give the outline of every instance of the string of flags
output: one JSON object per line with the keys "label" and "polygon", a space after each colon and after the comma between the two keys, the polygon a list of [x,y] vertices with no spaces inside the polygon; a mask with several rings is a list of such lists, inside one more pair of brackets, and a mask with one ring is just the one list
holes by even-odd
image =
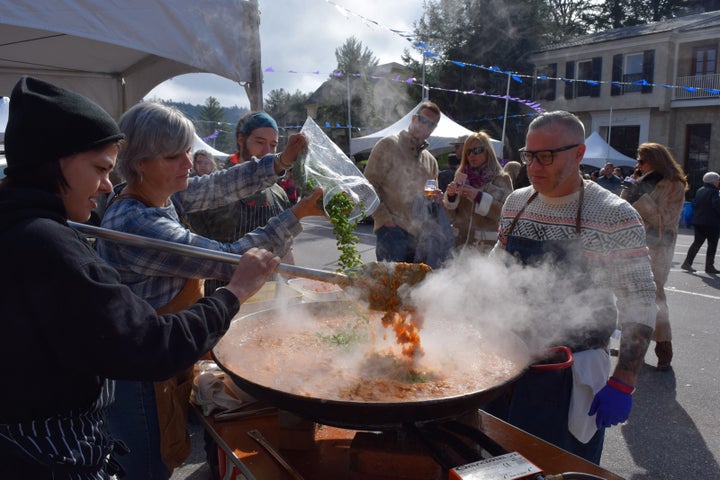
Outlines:
{"label": "string of flags", "polygon": [[483,69],[493,72],[497,72],[509,75],[517,82],[522,83],[522,78],[549,81],[561,81],[565,83],[582,83],[593,86],[604,85],[609,85],[618,87],[631,86],[658,87],[668,89],[677,89],[692,93],[699,92],[706,92],[712,95],[720,95],[720,89],[698,87],[673,85],[658,83],[651,83],[644,79],[630,82],[609,81],[582,79],[576,79],[561,77],[553,77],[545,75],[529,75],[503,70],[498,67],[489,67],[458,61],[450,60],[450,62],[462,67],[471,67]]}
{"label": "string of flags", "polygon": [[[375,128],[362,128],[340,123],[326,122],[324,124],[324,128],[329,129],[353,129],[359,132],[364,131],[368,133],[368,134],[385,127]],[[477,118],[471,118],[466,121],[468,124],[495,121],[502,121],[505,117],[501,115],[493,117],[485,116]],[[508,115],[507,118],[514,118],[512,119],[537,116],[541,113],[528,113],[526,114],[518,114]],[[279,126],[278,128],[286,130],[300,130],[304,126],[299,124],[297,125],[291,125]]]}
{"label": "string of flags", "polygon": [[220,133],[219,130],[215,129],[213,133],[208,136],[202,138],[203,141],[206,142],[209,140],[210,140],[214,139],[218,137]]}
{"label": "string of flags", "polygon": [[[562,77],[553,77],[545,75],[535,75],[523,74],[495,66],[480,65],[456,60],[448,59],[446,60],[462,68],[469,67],[480,69],[509,76],[517,83],[523,83],[523,79],[529,79],[549,81],[560,81],[566,83],[581,83],[593,86],[608,85],[617,87],[630,86],[657,87],[667,89],[676,89],[691,93],[704,92],[713,95],[720,95],[720,89],[655,83],[642,79],[630,82],[610,81],[587,79],[577,79]],[[424,57],[435,60],[442,60],[438,54],[433,51],[436,47],[420,41],[413,41],[413,34],[399,30],[393,29],[381,23],[358,14],[329,0],[324,1],[335,6],[346,18],[350,15],[356,16],[364,21],[367,25],[380,27],[400,36],[413,43],[413,46],[419,49]]]}
{"label": "string of flags", "polygon": [[336,3],[330,0],[325,0],[325,2],[335,7],[346,19],[350,16],[354,16],[361,19],[370,27],[378,27],[389,31],[392,33],[402,37],[412,43],[414,35],[412,33],[392,28],[374,20],[363,16]]}
{"label": "string of flags", "polygon": [[[359,132],[364,130],[369,133],[371,133],[379,129],[373,128],[362,128],[344,124],[338,122],[334,123],[326,121],[323,126],[327,129],[354,129]],[[505,118],[503,115],[492,117],[486,116],[486,115],[478,118],[471,118],[466,121],[469,124],[497,121],[501,121]],[[529,113],[527,114],[518,114],[508,115],[507,118],[512,119],[537,116],[540,113]],[[280,129],[293,131],[294,130],[301,130],[303,126],[301,123],[297,125],[291,125],[279,126]],[[200,137],[206,143],[210,140],[216,139],[220,135],[220,131],[216,129],[213,133],[205,137]],[[227,122],[218,122],[222,124]]]}
{"label": "string of flags", "polygon": [[[511,101],[524,104],[538,113],[545,112],[540,103],[530,100],[504,95],[492,94],[485,92],[479,92],[473,89],[468,90],[450,89],[425,85],[420,84],[415,77],[403,78],[397,74],[393,77],[389,77],[366,75],[356,73],[346,75],[350,77],[363,77],[378,80],[386,80],[419,86],[426,89],[468,95],[482,96],[504,100],[507,99]],[[323,73],[318,70],[302,72],[295,70],[289,70],[284,73],[299,74],[328,75],[340,78],[345,76],[346,74],[336,71],[329,73]],[[276,70],[271,66],[265,69],[264,72],[269,73],[276,73]]]}

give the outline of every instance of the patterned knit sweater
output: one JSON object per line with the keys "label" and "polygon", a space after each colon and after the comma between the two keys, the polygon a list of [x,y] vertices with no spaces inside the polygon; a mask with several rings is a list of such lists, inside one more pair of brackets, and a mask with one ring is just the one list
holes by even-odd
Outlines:
{"label": "patterned knit sweater", "polygon": [[[580,232],[581,252],[586,265],[580,267],[590,278],[599,291],[611,292],[615,297],[619,325],[629,322],[647,325],[654,328],[656,314],[654,285],[641,217],[631,205],[593,182],[586,181],[581,214],[581,228]],[[560,240],[577,237],[575,226],[579,199],[579,191],[565,197],[553,198],[540,195],[526,207],[511,235],[538,240]],[[503,248],[511,223],[535,190],[531,186],[514,191],[507,199],[500,220],[500,237],[496,249]],[[554,287],[546,277],[539,287],[549,292]],[[563,278],[565,285],[574,279]]]}

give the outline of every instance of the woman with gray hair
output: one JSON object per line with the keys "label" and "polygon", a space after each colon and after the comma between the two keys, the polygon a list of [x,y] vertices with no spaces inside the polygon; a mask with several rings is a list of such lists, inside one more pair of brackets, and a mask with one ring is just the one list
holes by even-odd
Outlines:
{"label": "woman with gray hair", "polygon": [[[300,218],[323,214],[316,204],[322,193],[320,189],[290,209],[271,219],[267,224],[230,243],[220,242],[194,234],[183,222],[184,214],[214,208],[250,195],[273,184],[292,166],[307,142],[303,134],[291,137],[284,152],[270,155],[207,175],[190,177],[191,154],[195,133],[192,123],[178,110],[158,103],[139,103],[120,117],[119,125],[126,138],[126,145],[118,155],[118,170],[128,183],[109,204],[102,221],[102,227],[143,236],[241,255],[252,247],[264,248],[281,257],[287,253],[294,237],[302,231]],[[108,422],[111,433],[128,444],[132,453],[119,461],[130,478],[169,478],[172,469],[180,465],[190,451],[185,426],[192,375],[183,371],[166,382],[158,383],[125,381],[117,383],[115,404],[110,408]],[[97,253],[119,271],[123,282],[160,312],[173,313],[203,296],[203,278],[229,280],[233,266],[174,254],[98,240]]]}

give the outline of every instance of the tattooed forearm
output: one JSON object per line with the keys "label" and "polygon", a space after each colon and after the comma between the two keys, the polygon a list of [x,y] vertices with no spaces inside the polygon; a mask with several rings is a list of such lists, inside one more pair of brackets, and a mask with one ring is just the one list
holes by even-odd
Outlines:
{"label": "tattooed forearm", "polygon": [[627,323],[622,325],[622,333],[619,351],[618,362],[615,372],[624,372],[635,378],[644,361],[644,357],[649,345],[653,329],[648,326],[635,323]]}

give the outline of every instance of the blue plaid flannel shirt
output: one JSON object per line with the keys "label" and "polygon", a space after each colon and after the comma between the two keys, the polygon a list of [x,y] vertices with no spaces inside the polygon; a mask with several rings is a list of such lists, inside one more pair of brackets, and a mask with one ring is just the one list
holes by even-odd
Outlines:
{"label": "blue plaid flannel shirt", "polygon": [[[301,224],[291,211],[287,210],[270,220],[266,226],[261,227],[231,243],[222,243],[194,234],[183,224],[173,203],[161,208],[149,207],[134,199],[124,199],[112,203],[103,215],[102,227],[148,237],[220,251],[241,254],[253,247],[265,248],[282,258],[291,246],[293,238],[303,230]],[[195,258],[151,248],[142,248],[125,245],[98,239],[96,246],[98,254],[119,271],[123,282],[157,309],[166,304],[179,293],[188,278],[210,278],[229,280],[234,269],[234,265]],[[187,212],[200,211],[225,205],[250,195],[275,183],[278,178],[272,166],[276,155],[272,154],[264,157],[204,176],[190,178],[188,188],[173,195],[173,202],[177,202]]]}

